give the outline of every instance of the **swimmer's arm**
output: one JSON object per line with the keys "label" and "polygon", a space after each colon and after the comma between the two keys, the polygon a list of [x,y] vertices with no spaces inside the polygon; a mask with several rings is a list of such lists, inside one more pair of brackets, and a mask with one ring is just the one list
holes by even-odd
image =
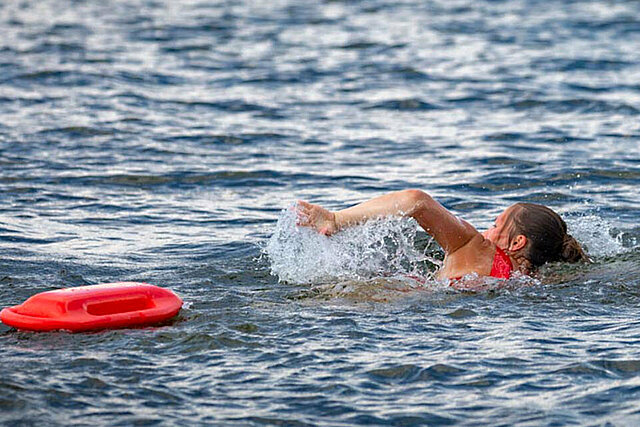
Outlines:
{"label": "swimmer's arm", "polygon": [[410,190],[406,190],[383,195],[364,202],[349,208],[334,212],[329,211],[318,205],[311,204],[307,202],[299,200],[297,205],[298,217],[298,225],[307,226],[312,227],[322,234],[330,235],[344,228],[360,224],[372,219],[388,216],[404,216],[413,209],[414,202],[410,195]]}
{"label": "swimmer's arm", "polygon": [[447,253],[451,253],[469,243],[473,237],[479,235],[478,231],[471,225],[455,216],[429,195],[421,190],[410,189],[392,193],[375,198],[361,204],[339,211],[335,213],[337,229],[363,222],[369,219],[391,215],[413,217],[425,231],[430,234]]}
{"label": "swimmer's arm", "polygon": [[435,238],[446,253],[451,253],[465,245],[474,237],[480,235],[474,227],[452,214],[425,192],[418,190],[404,190],[383,195],[346,209],[335,212],[331,212],[318,206],[299,201],[299,211],[303,215],[299,225],[311,226],[321,233],[329,235],[343,228],[359,224],[371,219],[387,216],[407,216],[415,218],[422,228]]}
{"label": "swimmer's arm", "polygon": [[472,225],[456,216],[426,193],[419,190],[406,190],[410,192],[410,197],[414,202],[414,207],[410,214],[427,233],[433,237],[448,255],[467,245],[472,242],[477,243],[483,240],[482,236]]}

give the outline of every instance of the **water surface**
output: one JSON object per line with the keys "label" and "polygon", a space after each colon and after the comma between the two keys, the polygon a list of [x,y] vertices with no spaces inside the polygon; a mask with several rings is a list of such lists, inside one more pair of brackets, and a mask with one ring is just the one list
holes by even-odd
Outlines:
{"label": "water surface", "polygon": [[[39,291],[114,281],[145,281],[173,289],[187,302],[177,319],[159,327],[78,334],[22,332],[0,325],[0,420],[7,425],[464,425],[630,425],[640,422],[639,236],[640,134],[640,3],[631,1],[272,1],[26,1],[0,3],[0,306],[16,305]],[[441,254],[422,232],[406,231],[402,222],[370,226],[326,255],[338,264],[313,265],[314,254],[278,263],[265,254],[271,237],[285,230],[286,208],[299,198],[337,209],[389,191],[420,187],[480,229],[488,227],[499,212],[517,200],[544,203],[559,211],[595,260],[588,266],[549,265],[544,281],[478,293],[456,292],[431,282],[421,287],[395,274],[410,271],[432,272]],[[281,242],[282,253],[319,242],[307,236]]]}

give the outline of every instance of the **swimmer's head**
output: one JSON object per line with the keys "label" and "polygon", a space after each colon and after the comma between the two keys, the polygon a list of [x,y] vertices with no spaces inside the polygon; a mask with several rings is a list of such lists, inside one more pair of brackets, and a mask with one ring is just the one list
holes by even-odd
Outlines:
{"label": "swimmer's head", "polygon": [[546,206],[530,203],[518,203],[505,210],[496,220],[496,226],[484,233],[484,237],[492,241],[498,246],[508,251],[512,257],[522,265],[526,271],[530,272],[548,262],[560,261],[569,262],[588,261],[589,259],[578,242],[567,231],[567,226],[564,220],[555,212]]}

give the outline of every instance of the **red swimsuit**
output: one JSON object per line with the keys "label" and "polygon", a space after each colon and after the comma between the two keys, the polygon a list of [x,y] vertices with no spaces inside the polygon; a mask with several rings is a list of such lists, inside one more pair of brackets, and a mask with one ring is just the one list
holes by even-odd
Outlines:
{"label": "red swimsuit", "polygon": [[513,267],[511,261],[509,257],[503,250],[496,246],[496,251],[494,257],[492,268],[490,274],[491,277],[508,279],[513,271]]}

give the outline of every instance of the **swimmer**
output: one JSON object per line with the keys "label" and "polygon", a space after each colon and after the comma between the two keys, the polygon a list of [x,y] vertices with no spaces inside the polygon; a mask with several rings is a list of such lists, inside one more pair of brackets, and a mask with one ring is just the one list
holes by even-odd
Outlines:
{"label": "swimmer", "polygon": [[445,252],[444,264],[438,274],[440,279],[457,280],[469,274],[507,279],[516,271],[526,275],[533,275],[538,268],[548,262],[561,261],[567,262],[590,261],[578,242],[567,233],[567,225],[559,215],[549,208],[542,205],[529,203],[516,203],[498,215],[492,228],[481,233],[466,221],[459,219],[426,193],[420,190],[410,189],[383,195],[346,209],[333,212],[301,200],[297,204],[298,225],[310,227],[325,235],[329,236],[342,229],[384,216],[402,216],[414,218],[423,229],[435,239]]}

